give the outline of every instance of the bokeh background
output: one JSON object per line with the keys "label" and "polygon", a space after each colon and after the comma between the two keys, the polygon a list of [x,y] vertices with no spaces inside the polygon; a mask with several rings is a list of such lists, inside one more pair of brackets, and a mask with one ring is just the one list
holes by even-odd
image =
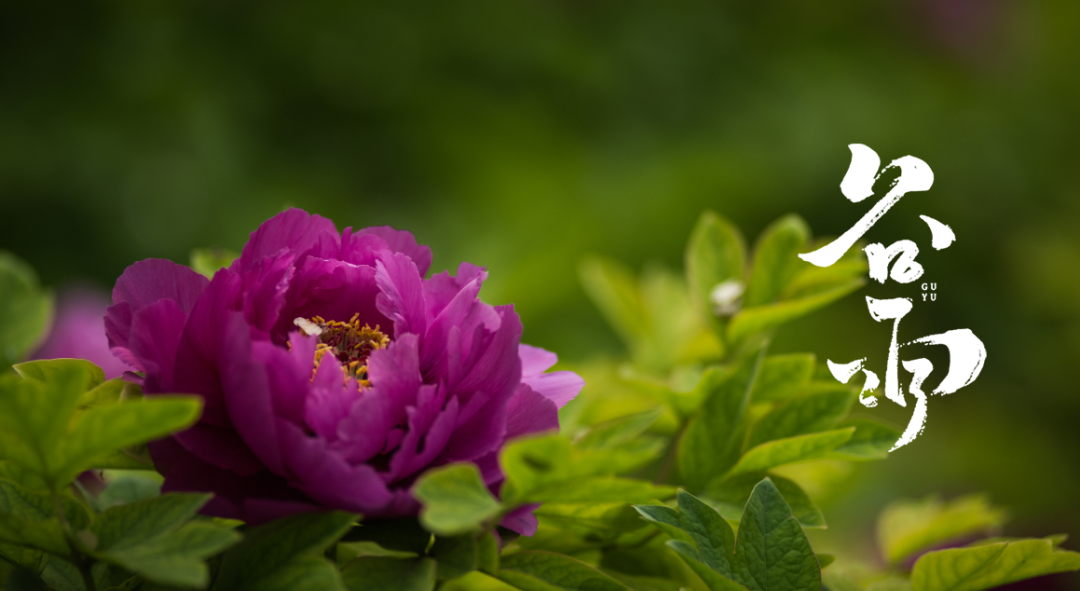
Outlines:
{"label": "bokeh background", "polygon": [[[838,191],[853,142],[868,144],[888,160],[912,153],[928,162],[937,176],[932,191],[907,195],[869,234],[871,241],[915,240],[939,299],[918,306],[901,328],[904,339],[967,327],[986,342],[989,360],[977,383],[949,397],[932,399],[926,433],[887,461],[860,467],[823,505],[833,533],[869,546],[874,514],[890,499],[938,492],[948,497],[982,490],[1013,511],[1010,535],[1080,535],[1080,391],[1080,184],[1076,174],[1080,145],[1080,4],[1068,1],[922,0],[727,2],[546,1],[376,2],[60,2],[9,0],[0,5],[0,246],[26,259],[55,287],[91,284],[106,290],[132,261],[158,256],[185,262],[194,246],[240,247],[258,223],[290,204],[333,218],[340,227],[388,224],[411,230],[435,251],[435,269],[452,268],[464,260],[488,266],[487,301],[517,303],[529,342],[555,350],[568,362],[621,354],[621,345],[582,292],[575,269],[584,253],[601,253],[638,268],[650,261],[679,269],[686,237],[702,209],[715,209],[752,235],[788,211],[803,215],[817,234],[840,234],[860,218],[870,203],[850,204]],[[873,286],[781,331],[772,351],[809,350],[840,361],[886,355],[890,327],[871,321],[863,297],[918,296],[919,288],[891,283]],[[953,247],[936,253],[919,213],[950,223],[959,238]],[[884,405],[873,411],[902,425],[908,416]]]}

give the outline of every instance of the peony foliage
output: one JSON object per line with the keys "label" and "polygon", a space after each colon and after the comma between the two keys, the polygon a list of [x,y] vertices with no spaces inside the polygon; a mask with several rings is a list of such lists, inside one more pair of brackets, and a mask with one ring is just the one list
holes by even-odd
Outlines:
{"label": "peony foliage", "polygon": [[[976,591],[1047,574],[1080,569],[1080,554],[1060,548],[1065,536],[1024,539],[997,537],[1007,515],[982,497],[898,501],[885,509],[877,525],[879,566],[814,552],[812,531],[826,527],[826,517],[815,503],[826,467],[884,459],[900,432],[885,423],[849,415],[858,392],[831,379],[812,353],[769,354],[770,338],[783,324],[830,304],[862,286],[866,263],[853,254],[827,270],[800,264],[796,255],[812,246],[808,227],[792,215],[767,227],[751,250],[735,226],[714,213],[704,213],[689,239],[684,276],[655,266],[637,275],[617,262],[593,255],[580,265],[582,285],[627,347],[627,360],[598,360],[555,372],[556,355],[521,343],[522,326],[512,306],[489,306],[478,297],[487,272],[466,262],[454,273],[428,273],[432,253],[408,233],[383,227],[340,231],[327,219],[290,209],[264,223],[238,255],[217,249],[195,251],[190,267],[163,260],[138,261],[118,279],[109,308],[89,316],[63,303],[52,321],[53,300],[27,265],[9,253],[0,253],[0,352],[11,369],[0,376],[0,584],[65,591],[190,589],[433,590],[839,591],[885,589]],[[128,369],[121,378],[89,361],[106,347]]]}

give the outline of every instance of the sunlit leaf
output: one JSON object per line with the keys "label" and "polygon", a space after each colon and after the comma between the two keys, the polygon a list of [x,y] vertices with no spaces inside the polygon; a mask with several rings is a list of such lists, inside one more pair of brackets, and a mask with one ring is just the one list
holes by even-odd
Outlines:
{"label": "sunlit leaf", "polygon": [[644,526],[629,503],[623,502],[594,502],[569,504],[545,503],[533,511],[542,523],[549,523],[574,532],[581,537],[596,540],[612,540],[621,534],[637,530]]}
{"label": "sunlit leaf", "polygon": [[814,372],[816,360],[814,354],[791,354],[768,356],[764,360],[753,390],[753,402],[769,402],[783,399],[794,393],[797,388],[809,381]]}
{"label": "sunlit leaf", "polygon": [[507,479],[501,491],[503,502],[510,506],[534,502],[545,502],[549,496],[562,498],[571,493],[563,489],[577,487],[583,478],[609,476],[637,468],[641,463],[643,457],[650,459],[655,456],[655,449],[650,445],[646,448],[624,445],[612,448],[581,449],[573,447],[567,439],[557,435],[521,438],[505,445],[501,453],[500,462]]}
{"label": "sunlit leaf", "polygon": [[843,429],[839,429],[770,441],[749,449],[728,472],[726,477],[731,477],[739,474],[764,471],[787,464],[818,458],[850,440],[855,430],[854,426]]}
{"label": "sunlit leaf", "polygon": [[769,441],[802,435],[826,430],[832,427],[848,413],[857,394],[851,389],[838,384],[832,389],[806,396],[802,396],[783,402],[757,422],[752,429],[746,444],[748,449]]}
{"label": "sunlit leaf", "polygon": [[863,461],[887,458],[889,451],[899,438],[901,432],[897,429],[869,419],[856,418],[842,421],[837,426],[842,428],[855,426],[856,430],[851,439],[828,454],[829,458],[839,459],[851,461]]}
{"label": "sunlit leaf", "polygon": [[717,368],[708,370],[702,378],[700,389],[704,390],[704,400],[697,416],[690,421],[685,434],[678,445],[678,463],[680,472],[687,487],[693,491],[703,490],[710,480],[723,474],[737,462],[744,432],[746,411],[749,404],[750,394],[764,354],[763,350],[741,360],[738,366],[730,369]]}
{"label": "sunlit leaf", "polygon": [[236,253],[226,249],[218,248],[207,248],[205,249],[196,249],[191,252],[190,261],[190,267],[196,272],[210,279],[220,269],[227,267],[239,256]]}
{"label": "sunlit leaf", "polygon": [[777,300],[783,290],[808,263],[798,258],[798,254],[803,251],[810,235],[809,229],[804,221],[796,215],[788,215],[774,222],[763,231],[755,246],[751,276],[744,300],[746,308],[769,304]]}
{"label": "sunlit leaf", "polygon": [[589,257],[582,261],[579,268],[579,275],[586,292],[610,324],[629,346],[646,337],[649,329],[646,309],[639,292],[637,282],[632,272],[619,263],[599,257]]}
{"label": "sunlit leaf", "polygon": [[864,279],[855,279],[839,285],[831,286],[821,291],[794,299],[745,308],[732,319],[727,329],[727,341],[734,343],[740,342],[752,335],[767,332],[783,324],[806,315],[831,303],[853,292],[864,284]]}
{"label": "sunlit leaf", "polygon": [[573,442],[578,447],[584,449],[614,447],[632,440],[644,433],[664,413],[661,408],[625,416],[592,426]]}
{"label": "sunlit leaf", "polygon": [[877,524],[877,539],[885,558],[894,563],[920,550],[976,533],[983,533],[1002,524],[1006,517],[1004,510],[993,507],[984,496],[966,496],[946,503],[933,497],[918,501],[910,500],[897,501],[889,505],[880,515]]}
{"label": "sunlit leaf", "polygon": [[981,591],[1014,582],[1048,574],[1080,570],[1080,553],[1054,548],[1051,539],[1026,539],[964,548],[956,548],[930,552],[920,557],[912,572],[911,582],[914,591]]}
{"label": "sunlit leaf", "polygon": [[574,591],[586,589],[590,591],[631,591],[628,587],[598,570],[576,559],[555,553],[540,551],[524,551],[511,554],[503,557],[498,575],[500,579],[523,591],[549,591],[556,590]]}
{"label": "sunlit leaf", "polygon": [[768,476],[779,491],[791,509],[792,513],[804,528],[825,528],[826,524],[823,514],[801,487],[793,481],[776,475],[768,475],[757,472],[739,475],[727,480],[716,481],[707,489],[702,498],[722,515],[727,521],[739,522],[746,503],[757,483]]}
{"label": "sunlit leaf", "polygon": [[50,477],[57,463],[56,448],[63,436],[76,406],[77,400],[84,390],[85,375],[81,366],[69,365],[47,383],[10,374],[0,375],[0,458],[8,460],[44,478]]}
{"label": "sunlit leaf", "polygon": [[104,384],[105,378],[103,370],[92,362],[80,359],[48,359],[46,360],[37,360],[20,363],[13,366],[14,370],[25,379],[46,382],[56,379],[60,379],[68,373],[75,371],[80,372],[81,382],[77,385],[81,392],[89,392]]}
{"label": "sunlit leaf", "polygon": [[725,219],[710,211],[705,211],[700,217],[690,237],[685,254],[685,268],[691,300],[701,317],[707,319],[719,328],[720,322],[714,311],[710,298],[712,290],[718,285],[732,279],[741,281],[744,275],[745,245],[741,234],[737,228]]}

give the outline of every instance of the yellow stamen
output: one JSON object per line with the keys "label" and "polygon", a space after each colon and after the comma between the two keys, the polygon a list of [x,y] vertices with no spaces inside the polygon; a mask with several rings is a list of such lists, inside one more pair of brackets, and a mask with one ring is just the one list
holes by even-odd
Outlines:
{"label": "yellow stamen", "polygon": [[360,326],[357,313],[347,322],[335,321],[327,321],[318,315],[309,319],[297,318],[296,324],[302,327],[306,334],[317,334],[320,341],[316,348],[314,367],[312,374],[313,379],[323,359],[330,353],[330,356],[339,362],[345,370],[346,378],[355,378],[361,388],[371,387],[367,372],[367,359],[373,351],[384,348],[389,344],[390,338],[380,331],[378,324],[374,329],[366,324]]}

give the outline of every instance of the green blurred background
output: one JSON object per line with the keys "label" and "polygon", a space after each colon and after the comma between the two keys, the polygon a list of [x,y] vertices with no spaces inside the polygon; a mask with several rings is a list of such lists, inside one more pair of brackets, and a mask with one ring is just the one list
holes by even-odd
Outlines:
{"label": "green blurred background", "polygon": [[[1014,511],[1010,535],[1080,534],[1080,440],[1077,371],[1080,354],[1080,187],[1075,170],[1080,150],[1080,3],[956,0],[735,3],[570,1],[362,2],[138,2],[62,3],[13,0],[0,4],[0,246],[30,261],[51,286],[90,282],[106,289],[132,261],[159,256],[185,262],[192,247],[215,245],[238,250],[258,223],[290,204],[333,218],[340,227],[390,224],[411,230],[434,250],[436,271],[466,260],[488,266],[487,301],[517,303],[529,342],[555,350],[568,362],[621,353],[621,346],[579,287],[576,268],[583,253],[598,252],[639,268],[649,260],[679,269],[685,240],[700,211],[713,208],[752,235],[788,211],[803,215],[817,234],[840,234],[871,205],[848,203],[837,189],[849,161],[848,143],[865,143],[888,161],[910,153],[927,161],[937,176],[932,191],[907,195],[870,233],[870,241],[915,240],[939,299],[917,307],[901,327],[903,340],[966,326],[988,346],[988,364],[976,383],[950,397],[931,399],[927,432],[887,461],[862,466],[823,506],[834,533],[869,543],[873,516],[888,499],[937,491],[947,496],[983,490]],[[918,298],[918,286],[890,283],[871,287],[781,331],[773,352],[809,350],[838,361],[885,357],[890,328],[871,321],[862,296]],[[953,247],[937,253],[919,213],[951,225],[959,238]],[[870,414],[906,424],[906,410],[881,405]]]}

